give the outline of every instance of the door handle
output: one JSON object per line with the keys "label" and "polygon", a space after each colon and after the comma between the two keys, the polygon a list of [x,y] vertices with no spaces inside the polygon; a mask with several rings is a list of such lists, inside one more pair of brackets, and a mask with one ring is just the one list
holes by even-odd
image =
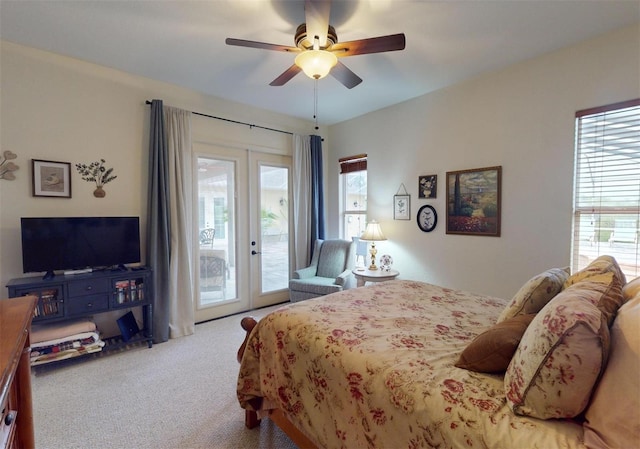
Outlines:
{"label": "door handle", "polygon": [[253,255],[261,254],[261,252],[258,252],[254,250],[252,250],[251,253]]}

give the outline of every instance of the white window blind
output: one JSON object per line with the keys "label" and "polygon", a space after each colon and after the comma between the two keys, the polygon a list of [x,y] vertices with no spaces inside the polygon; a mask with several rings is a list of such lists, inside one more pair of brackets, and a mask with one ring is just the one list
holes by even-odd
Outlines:
{"label": "white window blind", "polygon": [[640,276],[638,236],[640,220],[640,99],[576,112],[576,146],[574,198],[572,266],[573,272],[583,268],[600,255],[607,254],[616,258],[628,280]]}
{"label": "white window blind", "polygon": [[342,219],[342,225],[341,234],[343,238],[348,239],[360,236],[366,227],[367,205],[367,154],[359,154],[359,155],[347,157],[339,159],[340,168],[341,190],[341,200],[340,204]]}

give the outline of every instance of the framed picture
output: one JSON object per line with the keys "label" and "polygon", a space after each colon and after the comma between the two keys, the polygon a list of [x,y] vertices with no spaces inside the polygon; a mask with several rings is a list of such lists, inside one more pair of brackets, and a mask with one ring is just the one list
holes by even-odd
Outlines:
{"label": "framed picture", "polygon": [[410,195],[406,194],[395,194],[394,197],[394,220],[411,220],[410,201]]}
{"label": "framed picture", "polygon": [[437,190],[437,175],[426,175],[424,176],[419,176],[419,187],[418,185],[419,198],[431,199],[436,198]]}
{"label": "framed picture", "polygon": [[71,164],[66,162],[58,162],[32,159],[33,189],[33,196],[56,197],[71,198]]}
{"label": "framed picture", "polygon": [[500,236],[501,212],[501,166],[447,172],[446,177],[446,233],[485,236]]}

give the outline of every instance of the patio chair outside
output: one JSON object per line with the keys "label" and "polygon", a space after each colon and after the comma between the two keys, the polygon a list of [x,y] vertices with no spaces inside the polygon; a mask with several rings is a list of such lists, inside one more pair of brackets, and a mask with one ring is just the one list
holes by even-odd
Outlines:
{"label": "patio chair outside", "polygon": [[614,229],[609,238],[609,244],[613,245],[614,242],[618,242],[631,243],[637,244],[638,240],[638,234],[637,221],[630,219],[615,219]]}

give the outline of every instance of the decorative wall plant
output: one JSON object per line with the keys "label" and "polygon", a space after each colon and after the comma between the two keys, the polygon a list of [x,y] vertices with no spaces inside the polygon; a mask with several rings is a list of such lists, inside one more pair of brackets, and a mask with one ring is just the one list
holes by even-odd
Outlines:
{"label": "decorative wall plant", "polygon": [[8,150],[4,151],[0,160],[0,179],[11,180],[16,180],[15,176],[13,172],[19,169],[19,166],[10,161],[17,158],[16,154]]}
{"label": "decorative wall plant", "polygon": [[96,197],[100,198],[104,197],[107,193],[103,190],[103,186],[108,183],[117,178],[117,175],[113,175],[113,168],[107,168],[103,165],[106,163],[105,159],[100,159],[100,161],[93,162],[89,164],[83,164],[77,163],[76,168],[82,177],[82,179],[88,182],[93,182],[96,184],[96,188],[93,193]]}

